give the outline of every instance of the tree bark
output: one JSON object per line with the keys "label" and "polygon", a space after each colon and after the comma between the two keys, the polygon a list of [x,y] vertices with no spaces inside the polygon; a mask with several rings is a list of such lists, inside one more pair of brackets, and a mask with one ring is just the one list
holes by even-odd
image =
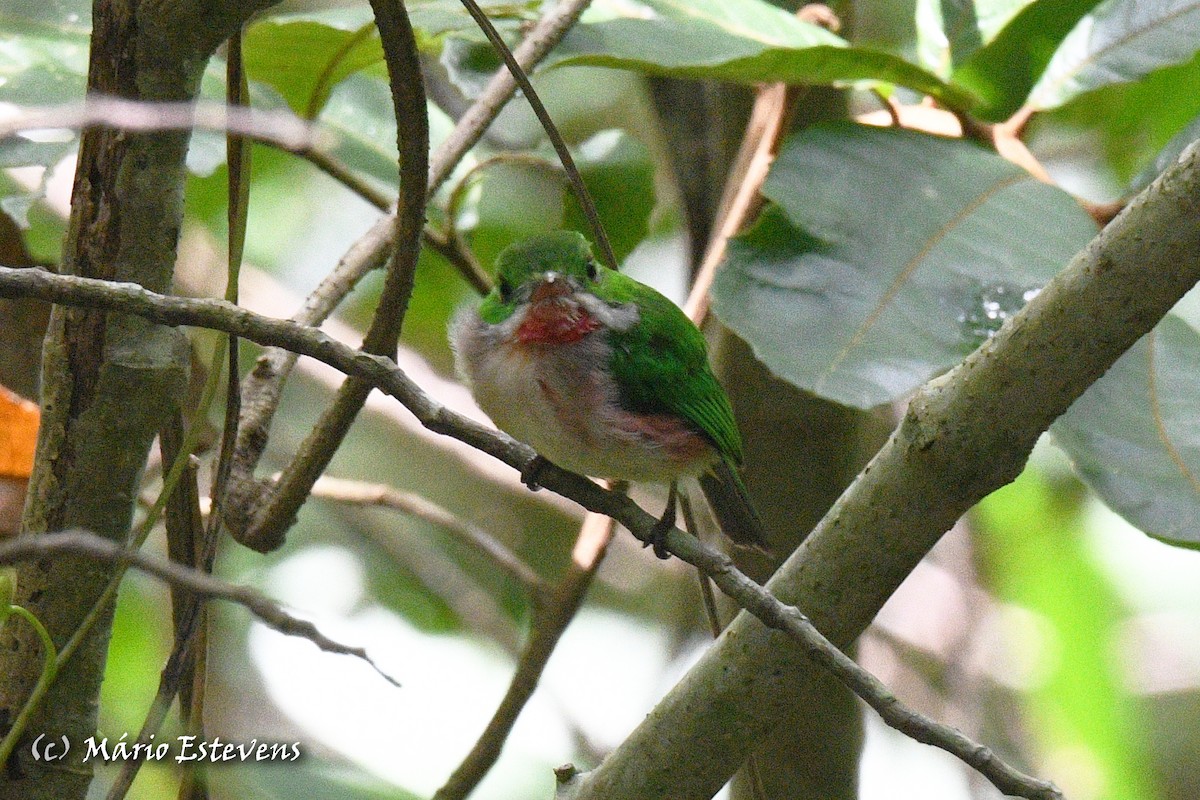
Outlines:
{"label": "tree bark", "polygon": [[[186,341],[180,332],[125,315],[55,308],[43,352],[42,418],[37,458],[23,525],[31,533],[79,527],[124,543],[130,528],[134,501],[150,444],[185,388],[188,365]],[[89,129],[82,135],[62,270],[70,274],[137,283],[157,291],[170,290],[181,218],[188,132],[129,133],[111,129]],[[269,2],[144,3],[136,0],[96,0],[87,91],[142,101],[177,101],[194,99],[207,58],[249,15]],[[67,758],[53,762],[33,760],[27,746],[18,747],[16,766],[0,777],[0,800],[67,800],[84,797],[91,779],[91,764],[83,762],[84,741],[95,733],[98,699],[113,611],[110,602],[67,662],[25,735],[28,742],[40,735],[71,744]],[[72,637],[114,575],[114,567],[79,557],[24,564],[19,573],[18,602],[37,614],[60,648]],[[16,717],[36,681],[41,662],[40,646],[27,626],[7,626],[0,642],[0,716]]]}

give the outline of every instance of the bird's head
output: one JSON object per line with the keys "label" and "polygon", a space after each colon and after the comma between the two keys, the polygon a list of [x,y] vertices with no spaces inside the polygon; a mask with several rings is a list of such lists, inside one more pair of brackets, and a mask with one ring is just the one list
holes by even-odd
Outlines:
{"label": "bird's head", "polygon": [[479,313],[484,322],[509,328],[511,337],[522,344],[567,344],[578,341],[592,332],[612,324],[613,308],[602,300],[606,284],[614,273],[598,264],[586,239],[575,231],[557,231],[532,237],[510,246],[498,255],[496,285],[480,306]]}

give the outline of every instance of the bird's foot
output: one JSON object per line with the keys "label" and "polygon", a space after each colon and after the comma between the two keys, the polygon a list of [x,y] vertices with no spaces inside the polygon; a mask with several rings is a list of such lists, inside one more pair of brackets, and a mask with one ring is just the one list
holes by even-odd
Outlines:
{"label": "bird's foot", "polygon": [[539,482],[539,478],[541,473],[550,462],[540,455],[536,455],[533,459],[528,462],[522,469],[520,473],[521,481],[532,491],[537,491],[542,488]]}
{"label": "bird's foot", "polygon": [[673,482],[670,486],[667,506],[661,519],[657,521],[651,530],[649,538],[644,542],[643,547],[652,546],[654,554],[660,559],[665,560],[669,558],[671,554],[666,547],[667,534],[675,527],[677,499],[677,485]]}

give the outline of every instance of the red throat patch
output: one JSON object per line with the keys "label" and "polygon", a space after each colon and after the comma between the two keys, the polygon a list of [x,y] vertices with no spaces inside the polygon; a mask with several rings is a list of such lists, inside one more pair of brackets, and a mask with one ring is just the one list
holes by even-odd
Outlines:
{"label": "red throat patch", "polygon": [[588,334],[600,328],[601,324],[576,302],[563,298],[555,298],[532,303],[525,319],[516,331],[517,340],[523,344],[568,344],[578,341]]}

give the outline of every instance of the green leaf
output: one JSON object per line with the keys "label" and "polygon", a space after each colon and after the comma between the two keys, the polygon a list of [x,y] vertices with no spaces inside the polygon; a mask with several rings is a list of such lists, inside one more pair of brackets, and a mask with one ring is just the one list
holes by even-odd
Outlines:
{"label": "green leaf", "polygon": [[985,120],[1000,120],[1009,117],[1023,104],[1031,89],[1039,79],[1060,44],[1079,20],[1096,6],[1099,0],[1039,0],[1027,6],[1004,27],[989,44],[979,50],[952,74],[952,84],[981,98],[982,102],[971,111]]}
{"label": "green leaf", "polygon": [[339,134],[339,140],[332,154],[344,164],[376,181],[381,188],[392,191],[398,186],[399,176],[396,124],[390,90],[384,81],[357,73],[340,82],[332,93],[321,115],[321,123]]}
{"label": "green leaf", "polygon": [[1133,189],[1140,190],[1147,186],[1165,170],[1174,163],[1191,144],[1200,140],[1200,116],[1196,116],[1163,146],[1152,162],[1133,180]]}
{"label": "green leaf", "polygon": [[1015,16],[1036,0],[974,0],[974,18],[983,43],[989,43],[1012,21]]}
{"label": "green leaf", "polygon": [[31,35],[54,38],[69,37],[86,41],[91,29],[91,4],[85,0],[6,0],[0,8],[0,31],[16,35]]}
{"label": "green leaf", "polygon": [[1045,109],[1056,107],[1085,92],[1114,83],[1134,81],[1161,67],[1187,61],[1196,55],[1200,38],[1200,0],[1107,0],[1081,21],[1063,42],[1030,95],[1029,102],[1034,108]]}
{"label": "green leaf", "polygon": [[[1035,115],[1030,123],[1026,139],[1034,154],[1068,190],[1087,196],[1114,199],[1126,193],[1137,175],[1153,163],[1156,156],[1200,111],[1200,60],[1199,56],[1186,63],[1163,68],[1134,83],[1112,84],[1079,97],[1060,107]],[[1085,184],[1069,185],[1071,178],[1111,184],[1101,192]]]}
{"label": "green leaf", "polygon": [[547,65],[576,64],[616,67],[650,74],[725,80],[750,84],[779,81],[800,84],[829,84],[868,80],[898,84],[935,97],[951,107],[968,107],[974,98],[940,80],[935,75],[890,53],[849,46],[845,40],[761,0],[645,0],[620,5],[621,16],[576,25],[547,61]]}
{"label": "green leaf", "polygon": [[1196,400],[1200,395],[1200,376],[1195,367],[1200,347],[1200,335],[1175,315],[1168,315],[1154,330],[1135,345],[1055,423],[1051,430],[1056,440],[1070,456],[1078,473],[1110,507],[1143,532],[1167,542],[1194,548],[1200,547],[1200,532],[1194,522],[1200,514],[1200,429],[1195,424]]}
{"label": "green leaf", "polygon": [[[406,4],[413,25],[420,35],[430,39],[438,38],[448,33],[472,33],[482,37],[477,25],[459,0],[417,0]],[[486,1],[477,3],[501,33],[514,32],[523,24],[537,21],[542,5],[541,0],[494,0]]]}
{"label": "green leaf", "polygon": [[472,100],[480,95],[498,69],[503,66],[503,62],[490,42],[478,40],[474,37],[447,36],[444,41],[439,61],[446,70],[447,77],[466,99]]}
{"label": "green leaf", "polygon": [[[655,206],[654,164],[646,147],[639,141],[620,131],[609,130],[601,132],[575,147],[577,165],[592,197],[617,259],[621,261],[647,236],[651,214]],[[593,238],[588,224],[572,192],[566,189],[566,210],[563,226],[584,232],[589,239]]]}
{"label": "green leaf", "polygon": [[287,101],[289,106],[299,115],[311,119],[323,108],[333,88],[348,76],[368,67],[382,64],[383,56],[377,32],[372,22],[350,31],[311,21],[278,22],[267,20],[249,26],[244,37],[244,64],[249,78],[273,86]]}
{"label": "green leaf", "polygon": [[948,77],[954,65],[961,65],[986,43],[990,42],[1011,19],[1033,0],[916,0],[917,49],[922,62],[939,76]]}
{"label": "green leaf", "polygon": [[[84,16],[59,3],[43,5],[22,0],[0,10],[0,104],[19,106],[42,106],[79,102],[85,96],[88,42]],[[49,169],[78,147],[78,133],[72,130],[30,131],[7,137],[0,137],[0,167],[38,166],[47,168],[42,182],[49,176]],[[29,207],[44,195],[44,184],[29,190],[22,188],[0,194],[0,209],[14,216],[24,227]]]}
{"label": "green leaf", "polygon": [[44,2],[40,0],[7,0],[0,8],[0,101],[20,105],[42,106],[81,100],[84,95],[87,71],[90,11],[66,2]]}
{"label": "green leaf", "polygon": [[1039,182],[1001,158],[969,143],[900,130],[837,124],[812,127],[784,145],[763,189],[773,203],[752,230],[732,241],[713,290],[714,312],[749,344],[774,373],[815,394],[851,406],[869,408],[901,397],[962,358],[1065,264],[1095,233],[1094,224],[1069,195]]}

